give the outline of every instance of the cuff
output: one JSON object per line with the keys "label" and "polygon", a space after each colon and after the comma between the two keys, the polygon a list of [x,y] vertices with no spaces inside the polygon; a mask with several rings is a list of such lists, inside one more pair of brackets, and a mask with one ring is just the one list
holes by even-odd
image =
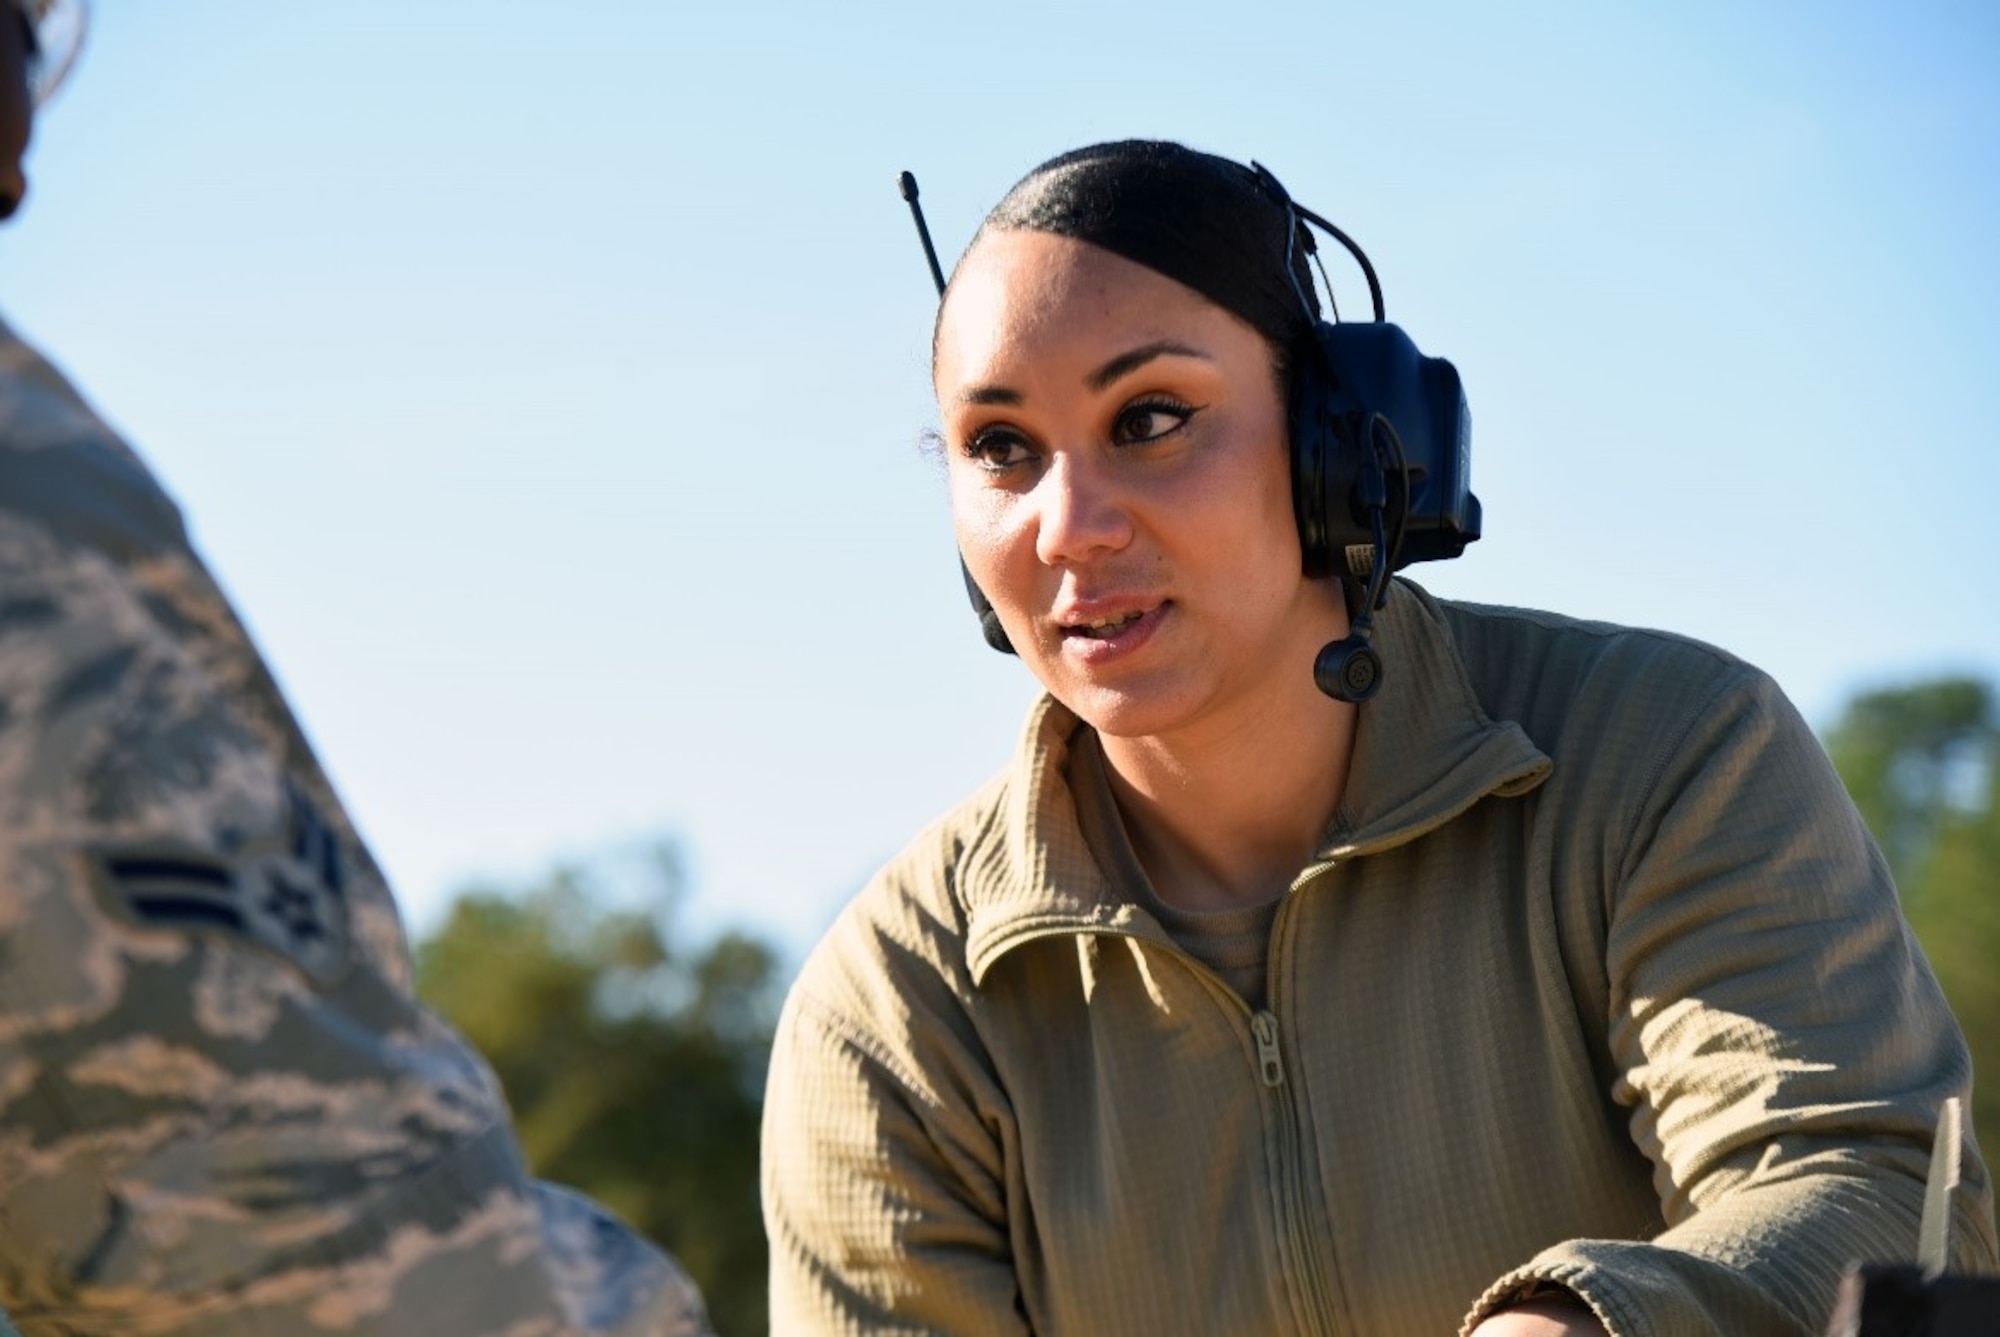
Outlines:
{"label": "cuff", "polygon": [[1495,1313],[1532,1299],[1561,1295],[1575,1299],[1587,1307],[1612,1337],[1647,1337],[1647,1330],[1608,1279],[1586,1264],[1574,1262],[1544,1262],[1539,1259],[1509,1273],[1490,1285],[1474,1304],[1461,1324],[1458,1337],[1468,1337],[1476,1326]]}

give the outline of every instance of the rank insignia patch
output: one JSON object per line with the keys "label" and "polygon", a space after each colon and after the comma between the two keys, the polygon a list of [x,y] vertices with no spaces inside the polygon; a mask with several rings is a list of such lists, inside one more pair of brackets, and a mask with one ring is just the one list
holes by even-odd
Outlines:
{"label": "rank insignia patch", "polygon": [[218,933],[255,943],[290,960],[319,986],[333,983],[348,965],[349,945],[344,871],[337,840],[308,799],[294,788],[291,792],[289,828],[280,848],[250,846],[232,857],[184,846],[139,844],[101,847],[92,851],[101,897],[116,916],[143,928],[192,933]]}

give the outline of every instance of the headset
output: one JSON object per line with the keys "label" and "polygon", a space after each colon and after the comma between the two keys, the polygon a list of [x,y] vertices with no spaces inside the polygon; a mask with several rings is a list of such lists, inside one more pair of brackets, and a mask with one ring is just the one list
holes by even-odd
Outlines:
{"label": "headset", "polygon": [[[1290,450],[1293,504],[1307,577],[1338,577],[1351,589],[1351,634],[1322,648],[1314,662],[1314,682],[1329,698],[1359,704],[1375,695],[1384,676],[1381,658],[1371,644],[1374,614],[1386,604],[1389,575],[1414,562],[1456,558],[1481,534],[1482,512],[1469,484],[1470,414],[1458,371],[1446,360],[1425,356],[1402,329],[1386,321],[1379,277],[1360,246],[1324,217],[1296,203],[1269,169],[1253,161],[1249,169],[1259,186],[1285,209],[1288,222],[1283,263],[1310,331],[1291,352]],[[1370,287],[1373,320],[1342,322],[1310,228],[1317,226],[1354,256]],[[940,300],[947,286],[920,207],[915,177],[905,170],[898,187],[911,212]],[[993,609],[961,560],[961,572],[985,639],[995,650],[1014,652]],[[1321,321],[1292,264],[1301,252],[1317,266],[1335,319]]]}

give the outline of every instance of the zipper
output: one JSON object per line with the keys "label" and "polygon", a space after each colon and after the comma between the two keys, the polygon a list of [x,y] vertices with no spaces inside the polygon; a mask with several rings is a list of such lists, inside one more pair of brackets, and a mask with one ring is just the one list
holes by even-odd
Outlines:
{"label": "zipper", "polygon": [[[1310,1190],[1304,1183],[1301,1121],[1285,1067],[1278,1016],[1269,1009],[1251,1009],[1242,997],[1197,959],[1174,942],[1115,928],[1093,927],[1099,936],[1133,939],[1176,959],[1249,1020],[1260,1080],[1278,1108],[1280,1180],[1273,1188],[1287,1237],[1285,1241],[1313,1335],[1333,1337],[1340,1333],[1320,1251],[1313,1247],[1316,1233],[1311,1223]],[[1278,959],[1286,937],[1282,931],[1293,905],[1288,898],[1273,925],[1266,997],[1275,1001]],[[1075,934],[1074,926],[1045,926],[1019,940]],[[1310,866],[1293,884],[1294,891],[1332,864],[1330,859]]]}
{"label": "zipper", "polygon": [[1277,1017],[1267,1011],[1259,1010],[1252,1016],[1251,1027],[1257,1050],[1261,1076],[1266,1087],[1276,1088],[1283,1086],[1285,1078],[1282,1056],[1278,1043]]}
{"label": "zipper", "polygon": [[1315,1241],[1309,1202],[1311,1190],[1305,1183],[1302,1122],[1291,1090],[1287,1087],[1278,1020],[1268,1009],[1255,1011],[1250,1024],[1257,1050],[1261,1080],[1279,1107],[1279,1122],[1281,1182],[1275,1186],[1288,1236],[1287,1243],[1313,1332],[1331,1337],[1339,1331]]}

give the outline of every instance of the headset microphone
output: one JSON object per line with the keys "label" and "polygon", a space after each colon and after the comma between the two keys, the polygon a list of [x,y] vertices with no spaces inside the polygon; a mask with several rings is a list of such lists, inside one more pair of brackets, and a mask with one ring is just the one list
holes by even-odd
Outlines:
{"label": "headset microphone", "polygon": [[[1359,494],[1370,521],[1372,538],[1369,583],[1352,618],[1348,635],[1323,647],[1316,656],[1313,669],[1315,685],[1326,695],[1338,701],[1358,704],[1371,698],[1379,687],[1383,673],[1381,657],[1371,644],[1373,615],[1385,599],[1389,562],[1378,557],[1386,550],[1384,514],[1388,501],[1386,480],[1380,467],[1373,465],[1364,468]],[[1383,419],[1370,426],[1371,436],[1377,426],[1387,426]]]}

